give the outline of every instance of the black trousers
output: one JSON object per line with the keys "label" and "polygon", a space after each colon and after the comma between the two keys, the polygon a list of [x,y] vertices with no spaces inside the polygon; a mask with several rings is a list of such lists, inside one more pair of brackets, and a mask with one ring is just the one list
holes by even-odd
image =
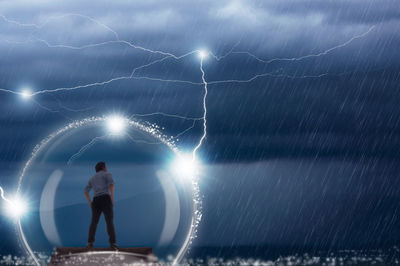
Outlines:
{"label": "black trousers", "polygon": [[114,227],[113,216],[113,206],[110,195],[102,195],[93,198],[92,205],[92,218],[90,226],[89,231],[88,243],[93,243],[95,240],[95,235],[97,227],[101,214],[104,213],[104,215],[107,227],[107,232],[109,236],[109,243],[116,243],[116,236]]}

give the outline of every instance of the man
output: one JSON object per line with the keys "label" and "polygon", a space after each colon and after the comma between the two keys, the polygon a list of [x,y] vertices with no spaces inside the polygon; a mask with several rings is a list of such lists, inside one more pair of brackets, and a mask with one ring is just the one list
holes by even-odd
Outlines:
{"label": "man", "polygon": [[[114,191],[114,181],[111,173],[107,172],[107,170],[105,162],[100,162],[95,165],[96,174],[89,180],[87,185],[84,190],[84,193],[92,210],[92,217],[90,226],[89,230],[89,234],[87,248],[92,248],[95,240],[95,236],[96,230],[101,214],[104,213],[105,220],[107,225],[107,230],[109,237],[110,248],[116,250],[119,248],[116,244],[116,238],[113,220]],[[92,188],[94,192],[93,201],[91,201],[89,193]]]}

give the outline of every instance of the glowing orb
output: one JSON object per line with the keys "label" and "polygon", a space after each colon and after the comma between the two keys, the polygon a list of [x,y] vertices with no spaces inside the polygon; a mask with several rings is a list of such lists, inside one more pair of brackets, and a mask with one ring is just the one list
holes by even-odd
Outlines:
{"label": "glowing orb", "polygon": [[21,97],[26,100],[32,97],[33,96],[32,92],[28,89],[24,89],[24,90],[20,92]]}
{"label": "glowing orb", "polygon": [[199,163],[195,158],[194,159],[192,154],[185,154],[178,156],[172,164],[172,169],[173,173],[181,177],[188,178],[195,176],[199,169]]}
{"label": "glowing orb", "polygon": [[28,211],[28,208],[26,202],[22,199],[18,197],[14,197],[14,198],[9,200],[6,205],[6,211],[8,215],[9,216],[15,219],[19,219],[22,216]]}
{"label": "glowing orb", "polygon": [[207,57],[209,53],[205,50],[201,50],[199,51],[198,52],[199,56],[202,60],[203,59]]}
{"label": "glowing orb", "polygon": [[115,115],[107,118],[106,122],[108,130],[112,135],[121,135],[124,131],[125,127],[126,129],[127,122],[125,118],[120,116]]}

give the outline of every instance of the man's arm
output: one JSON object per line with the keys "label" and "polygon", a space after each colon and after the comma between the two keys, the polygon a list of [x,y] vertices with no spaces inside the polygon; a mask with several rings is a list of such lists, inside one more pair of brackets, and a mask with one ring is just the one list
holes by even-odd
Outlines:
{"label": "man's arm", "polygon": [[114,181],[111,173],[108,172],[106,176],[106,180],[109,187],[111,199],[113,206],[114,204]]}
{"label": "man's arm", "polygon": [[114,184],[110,184],[109,188],[111,193],[111,199],[113,206],[114,204]]}
{"label": "man's arm", "polygon": [[91,184],[90,179],[87,185],[84,190],[84,193],[87,200],[90,206],[92,206],[92,204],[89,193],[92,187]]}
{"label": "man's arm", "polygon": [[92,204],[89,193],[85,190],[84,193],[87,200],[90,206],[92,205]]}

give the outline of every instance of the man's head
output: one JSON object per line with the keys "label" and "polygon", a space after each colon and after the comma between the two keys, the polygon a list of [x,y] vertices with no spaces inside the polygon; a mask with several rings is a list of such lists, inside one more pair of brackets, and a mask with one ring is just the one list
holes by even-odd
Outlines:
{"label": "man's head", "polygon": [[103,171],[105,171],[106,173],[107,170],[105,162],[98,162],[95,167],[96,172]]}

